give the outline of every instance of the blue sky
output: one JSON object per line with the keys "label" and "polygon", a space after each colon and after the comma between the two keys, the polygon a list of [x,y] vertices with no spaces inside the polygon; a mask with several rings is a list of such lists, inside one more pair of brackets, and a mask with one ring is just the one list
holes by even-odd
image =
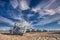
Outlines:
{"label": "blue sky", "polygon": [[23,25],[29,25],[27,26],[32,27],[30,26],[42,29],[60,29],[60,0],[0,0],[0,27],[13,27],[15,22],[20,23],[21,23],[22,19],[23,19],[24,21]]}

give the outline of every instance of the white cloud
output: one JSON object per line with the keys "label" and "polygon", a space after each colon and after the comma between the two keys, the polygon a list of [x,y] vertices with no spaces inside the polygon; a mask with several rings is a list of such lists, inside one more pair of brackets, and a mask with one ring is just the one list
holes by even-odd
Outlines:
{"label": "white cloud", "polygon": [[27,0],[10,0],[10,2],[13,8],[17,8],[18,6],[21,10],[25,10],[29,9],[29,6],[30,0],[29,1]]}
{"label": "white cloud", "polygon": [[12,29],[14,27],[0,27],[0,31],[8,31]]}
{"label": "white cloud", "polygon": [[44,7],[48,5],[52,0],[43,0],[43,1],[39,3],[36,7],[32,8],[32,11],[37,12],[42,11],[40,10],[44,9]]}
{"label": "white cloud", "polygon": [[52,1],[43,8],[48,8],[57,0],[50,0]]}
{"label": "white cloud", "polygon": [[40,8],[39,7],[37,8],[32,8],[32,10],[30,11],[39,12]]}
{"label": "white cloud", "polygon": [[[53,0],[52,3],[49,3],[52,5],[48,6],[48,9],[55,9],[60,6],[60,0]],[[49,4],[48,3],[48,5],[49,5]],[[47,7],[46,6],[46,8],[47,8]]]}
{"label": "white cloud", "polygon": [[31,24],[35,22],[39,22],[36,20],[32,21],[30,21]]}
{"label": "white cloud", "polygon": [[54,15],[56,12],[52,9],[47,10],[43,11],[44,12],[40,14],[43,14]]}
{"label": "white cloud", "polygon": [[10,20],[4,17],[0,16],[0,21],[8,23],[12,25],[15,25],[13,24],[15,23]]}
{"label": "white cloud", "polygon": [[27,16],[28,18],[32,16],[34,16],[34,14],[28,14]]}
{"label": "white cloud", "polygon": [[17,10],[19,11],[18,14],[16,10],[16,12],[13,10],[7,10],[7,13],[10,13],[8,14],[11,18],[19,20],[20,17],[24,15],[23,14],[22,15],[21,10]]}
{"label": "white cloud", "polygon": [[59,14],[60,12],[60,6],[56,8],[58,9],[56,10]]}
{"label": "white cloud", "polygon": [[19,0],[19,7],[21,10],[25,10],[29,9],[29,8],[28,4],[26,0]]}
{"label": "white cloud", "polygon": [[[22,27],[32,27],[32,24],[26,21],[22,18],[20,17],[21,18],[17,18],[22,22],[16,22],[16,23],[17,26]],[[6,18],[0,16],[0,21],[8,23],[12,25],[14,25],[15,23],[15,22],[13,22],[10,20]]]}
{"label": "white cloud", "polygon": [[10,0],[10,2],[13,8],[17,8],[18,6],[18,0]]}
{"label": "white cloud", "polygon": [[60,21],[56,22],[60,25]]}
{"label": "white cloud", "polygon": [[37,12],[40,14],[40,18],[41,17],[45,15],[53,15],[59,12],[60,14],[60,9],[58,7],[58,12],[56,8],[59,6],[59,2],[60,2],[59,0],[43,0],[43,1],[39,3],[36,7],[32,8],[32,11]]}
{"label": "white cloud", "polygon": [[32,26],[32,24],[26,21],[22,18],[20,18],[20,20],[21,22],[16,24],[19,26],[22,27],[28,27]]}
{"label": "white cloud", "polygon": [[42,20],[37,24],[42,25],[48,24],[54,22],[58,20],[60,20],[60,15],[54,15],[50,17],[47,17]]}
{"label": "white cloud", "polygon": [[24,25],[22,26],[30,26],[31,24],[26,21],[25,20],[22,24]]}

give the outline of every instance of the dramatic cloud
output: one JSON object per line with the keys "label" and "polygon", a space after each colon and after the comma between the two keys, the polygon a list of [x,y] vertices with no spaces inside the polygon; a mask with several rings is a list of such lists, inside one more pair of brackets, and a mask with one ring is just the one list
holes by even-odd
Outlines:
{"label": "dramatic cloud", "polygon": [[48,8],[57,0],[51,0],[51,2],[47,5],[43,8]]}
{"label": "dramatic cloud", "polygon": [[[37,12],[40,14],[40,16],[44,16],[44,15],[54,15],[54,14],[59,12],[59,8],[58,7],[60,6],[60,3],[59,2],[60,2],[59,0],[49,0],[49,1],[48,0],[45,0],[40,3],[35,8],[32,8],[32,11]],[[58,8],[58,9],[57,8]]]}
{"label": "dramatic cloud", "polygon": [[32,24],[26,21],[22,18],[20,18],[20,22],[21,21],[18,25],[20,25],[22,27],[30,27],[31,25]]}
{"label": "dramatic cloud", "polygon": [[28,18],[32,16],[34,16],[34,14],[28,14],[27,16]]}
{"label": "dramatic cloud", "polygon": [[18,0],[10,0],[10,2],[13,8],[17,8],[18,6]]}
{"label": "dramatic cloud", "polygon": [[[7,24],[8,23],[12,25],[15,25],[13,24],[17,23],[16,26],[17,24],[20,28],[20,25],[22,27],[26,26],[24,27],[31,27],[41,25],[39,27],[42,26],[55,22],[59,20],[60,20],[60,0],[43,0],[38,4],[36,5],[38,6],[36,6],[32,8],[33,7],[30,8],[31,3],[30,5],[31,1],[31,0],[10,0],[9,4],[8,2],[1,1],[3,2],[0,1],[0,4],[1,8],[0,9],[2,9],[2,11],[0,13],[1,14],[0,17],[0,22],[5,22]],[[20,20],[18,22],[15,20]],[[60,24],[60,22],[57,23]],[[33,1],[32,0],[32,2],[33,2]],[[7,3],[8,3],[8,4],[7,5]],[[32,4],[32,6],[33,6],[33,5]],[[35,26],[35,24],[36,24],[36,25]],[[42,28],[43,27],[41,27],[41,28]]]}
{"label": "dramatic cloud", "polygon": [[50,17],[47,17],[40,21],[38,24],[43,25],[44,25],[54,22],[58,20],[60,20],[60,15],[58,14],[59,15],[56,14]]}
{"label": "dramatic cloud", "polygon": [[0,16],[0,23],[1,21],[4,22],[11,24],[9,25],[15,25],[13,24],[15,23],[10,20],[4,17]]}
{"label": "dramatic cloud", "polygon": [[38,8],[40,7],[36,8],[32,8],[31,12],[32,11],[37,12],[42,9]]}
{"label": "dramatic cloud", "polygon": [[31,11],[37,12],[43,9],[45,9],[43,8],[51,2],[51,0],[45,0],[41,2],[35,7],[31,9],[33,10]]}
{"label": "dramatic cloud", "polygon": [[12,27],[0,27],[0,31],[8,31],[12,29]]}
{"label": "dramatic cloud", "polygon": [[53,15],[57,13],[58,12],[52,9],[48,9],[50,10],[46,9],[44,10],[39,12],[39,14],[44,16],[45,15]]}
{"label": "dramatic cloud", "polygon": [[60,13],[60,6],[59,6],[56,11],[59,13]]}
{"label": "dramatic cloud", "polygon": [[29,1],[27,0],[10,0],[10,2],[13,7],[13,8],[17,8],[18,6],[21,10],[25,10],[29,9],[29,4],[30,0]]}
{"label": "dramatic cloud", "polygon": [[60,25],[60,21],[56,22]]}
{"label": "dramatic cloud", "polygon": [[21,10],[25,10],[29,9],[29,7],[27,1],[28,0],[19,0],[19,7]]}

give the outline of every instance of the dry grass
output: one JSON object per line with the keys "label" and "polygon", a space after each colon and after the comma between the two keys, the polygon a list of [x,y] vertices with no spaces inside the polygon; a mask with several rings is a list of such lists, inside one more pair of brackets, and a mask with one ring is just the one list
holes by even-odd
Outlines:
{"label": "dry grass", "polygon": [[0,40],[60,40],[60,34],[53,34],[49,32],[33,32],[29,33],[25,33],[23,36],[19,35],[10,35],[4,34],[0,34]]}

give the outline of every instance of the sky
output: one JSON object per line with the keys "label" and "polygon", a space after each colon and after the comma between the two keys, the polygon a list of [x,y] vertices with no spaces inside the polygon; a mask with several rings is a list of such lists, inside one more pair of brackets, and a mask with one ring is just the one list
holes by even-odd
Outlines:
{"label": "sky", "polygon": [[[51,30],[56,29],[60,29],[60,0],[0,0],[0,27],[13,27],[15,23],[19,23],[18,24],[22,23],[23,26],[33,27],[41,29],[46,29],[50,30],[51,28]],[[23,20],[23,24],[22,22]]]}

